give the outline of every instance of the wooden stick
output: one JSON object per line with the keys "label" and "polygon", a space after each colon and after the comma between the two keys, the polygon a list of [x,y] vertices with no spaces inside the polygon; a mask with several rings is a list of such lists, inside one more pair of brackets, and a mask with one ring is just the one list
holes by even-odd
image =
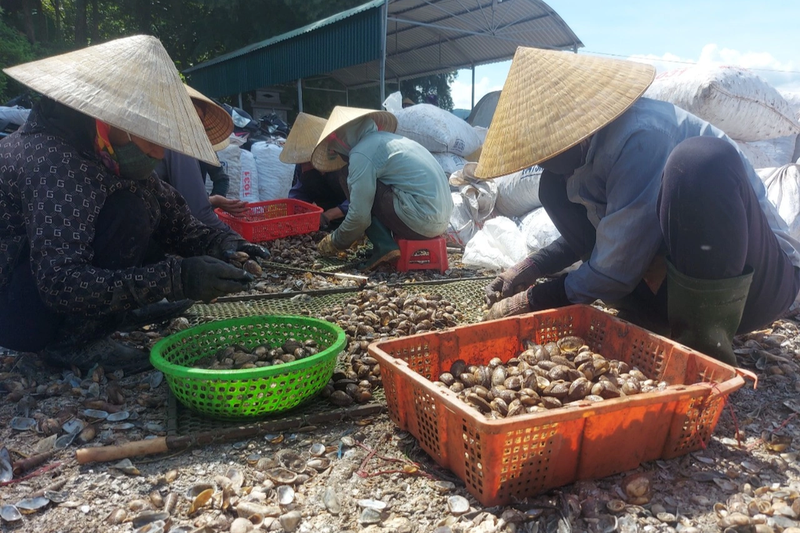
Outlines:
{"label": "wooden stick", "polygon": [[168,451],[167,440],[164,436],[159,438],[135,441],[120,445],[85,448],[80,449],[76,451],[76,458],[79,464],[84,464],[92,462],[105,462],[143,455],[162,453]]}

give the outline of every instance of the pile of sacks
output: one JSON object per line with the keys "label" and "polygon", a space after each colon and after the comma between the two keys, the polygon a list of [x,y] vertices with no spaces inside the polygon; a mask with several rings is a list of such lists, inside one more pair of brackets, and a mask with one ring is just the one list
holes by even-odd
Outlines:
{"label": "pile of sacks", "polygon": [[490,269],[506,269],[529,254],[549,244],[559,237],[559,233],[541,205],[538,196],[538,189],[542,168],[532,167],[513,174],[492,180],[479,180],[474,177],[476,163],[470,162],[450,177],[454,206],[454,210],[445,237],[450,245],[464,247],[463,262],[465,266]]}
{"label": "pile of sacks", "polygon": [[781,166],[796,162],[800,156],[800,145],[798,141],[800,109],[798,96],[790,93],[782,94],[763,79],[748,70],[735,67],[705,66],[694,66],[665,72],[659,75],[645,93],[646,97],[670,102],[692,113],[716,126],[736,141],[739,147],[756,169]]}
{"label": "pile of sacks", "polygon": [[[253,142],[249,149],[245,149],[247,139],[231,134],[228,147],[216,153],[230,180],[227,197],[251,203],[287,198],[293,181],[294,166],[283,163],[278,159],[282,149],[282,139]],[[206,186],[209,193],[213,184],[207,179]]]}
{"label": "pile of sacks", "polygon": [[718,127],[736,141],[740,149],[752,164],[767,189],[767,195],[789,227],[791,236],[800,240],[800,138],[800,93],[781,93],[760,77],[742,68],[696,66],[665,72],[659,75],[643,96],[671,102]]}

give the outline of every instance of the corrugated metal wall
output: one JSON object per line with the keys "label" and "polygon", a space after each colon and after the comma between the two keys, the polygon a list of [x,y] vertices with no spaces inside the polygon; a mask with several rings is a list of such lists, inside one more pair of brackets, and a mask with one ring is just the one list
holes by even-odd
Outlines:
{"label": "corrugated metal wall", "polygon": [[287,82],[329,72],[341,68],[373,61],[379,59],[382,36],[381,20],[383,11],[379,6],[328,25],[235,58],[195,70],[189,74],[189,84],[209,97],[219,97],[254,90],[260,87]]}

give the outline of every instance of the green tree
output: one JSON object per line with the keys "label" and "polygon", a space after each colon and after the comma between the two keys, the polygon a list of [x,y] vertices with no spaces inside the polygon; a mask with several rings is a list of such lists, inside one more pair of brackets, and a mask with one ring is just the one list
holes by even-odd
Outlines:
{"label": "green tree", "polygon": [[[33,47],[28,41],[25,35],[19,31],[7,25],[2,18],[3,11],[0,9],[0,66],[7,66],[21,63],[32,60],[35,56]],[[0,72],[0,105],[23,90],[21,86]]]}

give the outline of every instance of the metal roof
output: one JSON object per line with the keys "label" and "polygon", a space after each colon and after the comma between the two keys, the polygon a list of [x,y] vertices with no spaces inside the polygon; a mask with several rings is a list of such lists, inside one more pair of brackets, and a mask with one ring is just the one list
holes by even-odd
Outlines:
{"label": "metal roof", "polygon": [[[584,45],[556,12],[541,0],[388,0],[388,13],[385,17],[386,55],[385,79],[392,82],[510,59],[518,46],[568,50],[576,50]],[[223,96],[313,76],[328,75],[350,89],[379,84],[384,21],[383,0],[374,0],[367,3],[295,30],[249,46],[184,70],[196,88],[210,96]]]}

